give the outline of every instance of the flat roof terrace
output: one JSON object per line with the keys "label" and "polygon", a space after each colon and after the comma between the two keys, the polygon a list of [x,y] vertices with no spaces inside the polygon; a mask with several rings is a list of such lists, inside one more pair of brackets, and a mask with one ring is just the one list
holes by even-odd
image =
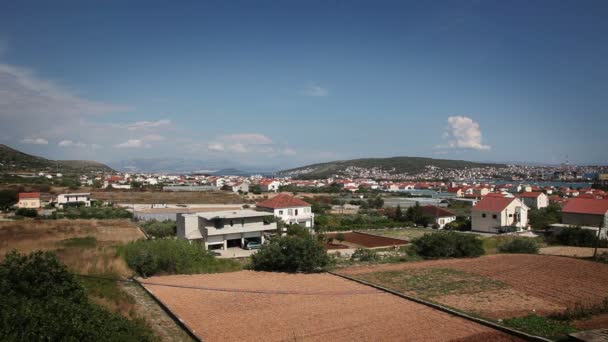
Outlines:
{"label": "flat roof terrace", "polygon": [[317,274],[297,274],[242,271],[230,273],[152,277],[141,281],[143,285],[203,340],[212,341],[409,341],[517,341],[517,338],[478,324],[337,276],[325,273]]}

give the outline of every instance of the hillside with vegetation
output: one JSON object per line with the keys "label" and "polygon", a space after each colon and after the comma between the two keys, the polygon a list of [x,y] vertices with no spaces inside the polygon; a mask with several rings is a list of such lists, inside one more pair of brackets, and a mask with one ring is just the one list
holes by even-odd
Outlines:
{"label": "hillside with vegetation", "polygon": [[115,171],[104,164],[95,161],[79,160],[52,160],[28,154],[17,150],[0,143],[0,172],[16,172],[29,171],[33,172],[46,171],[69,173],[109,172]]}
{"label": "hillside with vegetation", "polygon": [[279,174],[286,175],[294,175],[303,178],[322,178],[343,173],[348,167],[355,167],[368,169],[377,168],[393,174],[414,174],[424,171],[427,166],[432,166],[444,169],[459,169],[470,168],[493,167],[506,167],[506,165],[500,164],[482,163],[459,160],[438,159],[418,157],[391,157],[389,158],[370,158],[347,160],[327,162],[309,165],[287,170],[280,171]]}

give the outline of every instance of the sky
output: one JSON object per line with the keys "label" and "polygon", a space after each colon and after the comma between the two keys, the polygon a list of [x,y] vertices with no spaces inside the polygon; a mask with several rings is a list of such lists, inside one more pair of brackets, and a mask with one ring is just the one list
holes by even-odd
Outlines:
{"label": "sky", "polygon": [[479,161],[608,164],[608,109],[608,1],[599,1],[227,1],[24,1],[0,2],[0,143],[52,159],[90,159],[108,163],[137,158],[174,158],[193,159],[226,166],[243,165],[260,168],[279,169],[332,160],[368,157],[412,156]]}

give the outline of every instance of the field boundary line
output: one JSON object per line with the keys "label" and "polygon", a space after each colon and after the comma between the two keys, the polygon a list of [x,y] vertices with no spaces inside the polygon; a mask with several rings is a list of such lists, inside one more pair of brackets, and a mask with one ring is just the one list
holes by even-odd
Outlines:
{"label": "field boundary line", "polygon": [[142,284],[137,277],[132,277],[133,281],[139,286],[143,288],[146,293],[170,316],[176,323],[179,326],[187,332],[189,336],[193,338],[195,341],[204,342],[204,339],[197,334],[195,330],[191,329],[178,315],[172,312],[166,304],[151,291]]}
{"label": "field boundary line", "polygon": [[392,290],[379,285],[375,284],[349,276],[329,271],[327,273],[377,289],[402,298],[408,300],[415,302],[452,315],[477,323],[526,340],[536,342],[551,342],[551,340],[538,336],[533,335],[498,324],[487,320],[472,316],[445,306],[434,303],[415,297]]}

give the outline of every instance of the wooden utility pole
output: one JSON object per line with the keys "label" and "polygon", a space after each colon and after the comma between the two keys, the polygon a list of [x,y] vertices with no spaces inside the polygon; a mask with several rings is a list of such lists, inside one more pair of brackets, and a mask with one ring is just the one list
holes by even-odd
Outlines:
{"label": "wooden utility pole", "polygon": [[595,259],[597,255],[598,247],[598,246],[600,242],[601,232],[602,226],[606,218],[605,215],[603,219],[600,223],[598,227],[597,239],[595,245],[593,257]]}

